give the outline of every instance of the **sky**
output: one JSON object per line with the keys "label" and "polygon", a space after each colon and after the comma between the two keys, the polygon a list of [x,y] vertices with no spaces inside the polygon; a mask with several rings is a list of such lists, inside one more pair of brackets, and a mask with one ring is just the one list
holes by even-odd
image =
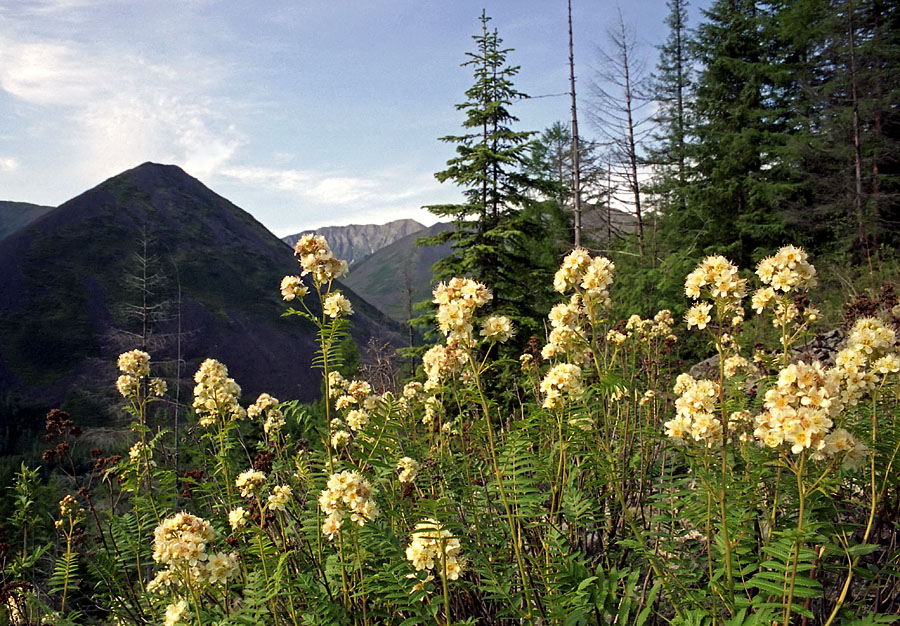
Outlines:
{"label": "sky", "polygon": [[[421,206],[459,201],[461,193],[452,183],[441,184],[433,177],[454,155],[454,146],[437,138],[460,133],[464,114],[455,108],[473,82],[470,68],[460,67],[480,30],[479,16],[485,9],[509,53],[506,61],[520,67],[514,87],[532,97],[515,103],[510,111],[520,119],[515,129],[540,131],[569,116],[567,0],[0,0],[0,199],[56,206],[121,172],[147,161],[174,164],[250,213],[279,237],[325,225],[380,223],[408,217],[430,225],[436,219]],[[596,78],[606,30],[618,23],[618,10],[636,33],[639,53],[651,70],[665,35],[666,0],[573,0],[576,71],[580,111],[590,106],[590,82]],[[707,0],[693,1],[688,24],[696,25]],[[593,130],[580,113],[581,134],[591,138]]]}

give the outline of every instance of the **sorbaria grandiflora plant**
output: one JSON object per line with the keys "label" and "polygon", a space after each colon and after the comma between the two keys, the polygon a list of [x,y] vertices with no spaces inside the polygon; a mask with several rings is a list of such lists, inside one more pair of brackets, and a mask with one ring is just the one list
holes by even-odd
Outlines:
{"label": "sorbaria grandiflora plant", "polygon": [[[682,328],[707,338],[711,358],[686,373],[675,369],[673,350],[680,324],[665,309],[648,318],[611,319],[615,265],[578,247],[566,256],[553,281],[561,300],[549,312],[545,342],[533,341],[518,361],[503,357],[498,347],[517,332],[507,317],[478,314],[493,297],[488,287],[463,276],[438,285],[433,294],[441,340],[424,354],[420,376],[398,389],[374,389],[371,382],[340,374],[338,343],[347,336],[352,306],[335,281],[347,271],[322,237],[305,234],[295,248],[302,271],[281,281],[283,299],[300,304],[286,313],[300,316],[319,331],[314,365],[323,371],[324,417],[264,393],[244,409],[240,389],[221,362],[205,360],[196,372],[192,416],[175,476],[171,433],[150,428],[150,414],[167,393],[143,351],[122,354],[117,386],[133,419],[133,445],[119,457],[93,451],[94,467],[81,467],[72,452],[81,430],[61,411],[48,414],[48,461],[56,462],[75,487],[54,512],[56,539],[46,542],[33,528],[38,473],[23,467],[16,482],[17,509],[0,544],[3,616],[12,622],[196,625],[230,624],[566,624],[872,624],[893,621],[900,601],[897,455],[900,445],[897,336],[900,308],[852,321],[833,356],[805,349],[820,314],[809,304],[817,273],[803,251],[790,245],[758,263],[755,278],[719,255],[705,258],[684,282],[690,304]],[[773,327],[774,346],[746,345],[743,328],[751,324]]]}

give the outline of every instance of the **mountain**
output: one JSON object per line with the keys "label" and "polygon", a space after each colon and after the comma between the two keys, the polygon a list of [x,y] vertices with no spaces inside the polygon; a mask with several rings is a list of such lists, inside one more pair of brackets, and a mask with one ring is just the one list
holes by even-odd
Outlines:
{"label": "mountain", "polygon": [[400,219],[381,225],[368,224],[364,225],[332,226],[320,228],[313,231],[305,231],[282,238],[288,245],[293,246],[303,233],[314,232],[325,237],[336,257],[345,260],[351,265],[374,253],[378,250],[408,235],[422,230],[424,226],[413,219]]}
{"label": "mountain", "polygon": [[27,225],[55,208],[53,207],[20,202],[0,201],[0,240],[19,229]]}
{"label": "mountain", "polygon": [[[248,214],[175,166],[146,163],[110,179],[53,210],[0,241],[0,390],[0,399],[12,395],[52,403],[62,402],[73,388],[111,388],[116,375],[113,365],[120,350],[135,347],[134,335],[140,332],[140,312],[146,311],[153,330],[153,361],[175,358],[176,340],[179,336],[188,379],[207,356],[224,362],[249,399],[265,390],[282,399],[311,400],[320,394],[320,372],[309,367],[316,347],[314,326],[299,317],[281,318],[287,307],[278,292],[282,276],[300,272],[290,248]],[[361,346],[373,335],[396,343],[398,326],[348,290],[356,312],[352,319],[354,337]],[[142,306],[142,293],[148,293],[148,309]]]}
{"label": "mountain", "polygon": [[384,247],[351,266],[345,283],[378,309],[397,321],[406,321],[409,317],[409,305],[432,298],[432,267],[434,263],[450,254],[451,250],[450,244],[420,247],[416,245],[418,239],[432,236],[454,227],[451,223],[439,223],[406,236]]}

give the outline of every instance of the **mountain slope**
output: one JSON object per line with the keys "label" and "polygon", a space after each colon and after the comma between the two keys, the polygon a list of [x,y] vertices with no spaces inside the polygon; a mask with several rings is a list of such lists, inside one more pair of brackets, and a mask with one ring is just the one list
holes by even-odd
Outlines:
{"label": "mountain slope", "polygon": [[406,321],[409,316],[409,305],[432,298],[432,267],[434,263],[450,254],[450,245],[417,247],[416,243],[418,239],[435,235],[453,227],[451,223],[438,223],[430,227],[406,236],[374,253],[351,267],[345,283],[380,310],[396,321]]}
{"label": "mountain slope", "polygon": [[[400,219],[380,225],[371,224],[363,225],[332,226],[316,229],[314,232],[325,237],[336,257],[347,261],[351,265],[359,261],[380,249],[408,235],[422,230],[425,226],[411,219]],[[303,232],[282,238],[288,245],[293,246],[302,234],[312,231]]]}
{"label": "mountain slope", "polygon": [[20,202],[4,201],[0,201],[0,240],[19,229],[27,225],[53,209],[53,207]]}
{"label": "mountain slope", "polygon": [[[181,328],[182,357],[187,361],[187,378],[203,358],[221,359],[249,397],[266,390],[281,398],[310,400],[319,394],[319,374],[309,367],[316,346],[313,325],[299,318],[280,318],[286,307],[278,292],[282,275],[300,273],[289,247],[248,214],[176,167],[147,163],[112,178],[64,204],[0,242],[0,265],[7,270],[0,277],[0,396],[10,393],[59,403],[72,385],[111,386],[115,373],[108,366],[125,345],[115,341],[123,329],[136,333],[134,313],[142,303],[133,283],[140,282],[142,267],[134,255],[143,253],[145,239],[151,261],[151,300],[169,300],[168,313],[154,324],[157,338],[172,337]],[[389,320],[350,292],[357,313],[352,319],[357,342],[363,344],[372,334],[396,340]],[[174,341],[160,341],[153,360],[174,359]]]}

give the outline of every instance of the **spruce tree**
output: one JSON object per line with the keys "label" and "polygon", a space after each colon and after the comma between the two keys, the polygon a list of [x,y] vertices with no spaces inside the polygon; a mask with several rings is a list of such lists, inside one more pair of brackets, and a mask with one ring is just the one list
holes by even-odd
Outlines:
{"label": "spruce tree", "polygon": [[799,182],[794,177],[795,166],[787,149],[795,119],[787,92],[780,82],[778,59],[783,45],[772,28],[773,16],[756,0],[717,0],[706,14],[706,20],[697,31],[695,50],[702,69],[698,78],[692,113],[694,120],[694,139],[688,149],[689,160],[694,164],[687,200],[687,213],[679,219],[680,227],[691,231],[701,254],[714,249],[727,254],[741,265],[748,265],[764,252],[783,241],[787,233],[784,215],[779,208],[798,191]]}
{"label": "spruce tree", "polygon": [[503,48],[496,29],[489,29],[490,18],[483,12],[481,18],[482,32],[474,37],[476,48],[462,65],[473,69],[474,83],[465,93],[466,101],[455,106],[464,113],[463,134],[446,136],[439,140],[456,145],[456,156],[447,162],[447,168],[434,174],[440,182],[452,182],[463,189],[464,202],[456,204],[431,205],[424,207],[440,218],[453,220],[454,228],[420,243],[431,245],[451,242],[453,253],[434,266],[435,279],[445,280],[455,276],[468,276],[486,284],[495,292],[491,308],[512,316],[529,327],[535,327],[540,314],[532,286],[541,279],[534,272],[547,272],[533,265],[528,243],[540,238],[541,220],[534,217],[534,211],[521,211],[534,203],[531,191],[542,186],[526,174],[524,166],[529,157],[531,132],[513,130],[512,125],[518,120],[509,110],[515,101],[528,96],[516,90],[512,81],[520,67],[507,64],[507,54],[512,50]]}

